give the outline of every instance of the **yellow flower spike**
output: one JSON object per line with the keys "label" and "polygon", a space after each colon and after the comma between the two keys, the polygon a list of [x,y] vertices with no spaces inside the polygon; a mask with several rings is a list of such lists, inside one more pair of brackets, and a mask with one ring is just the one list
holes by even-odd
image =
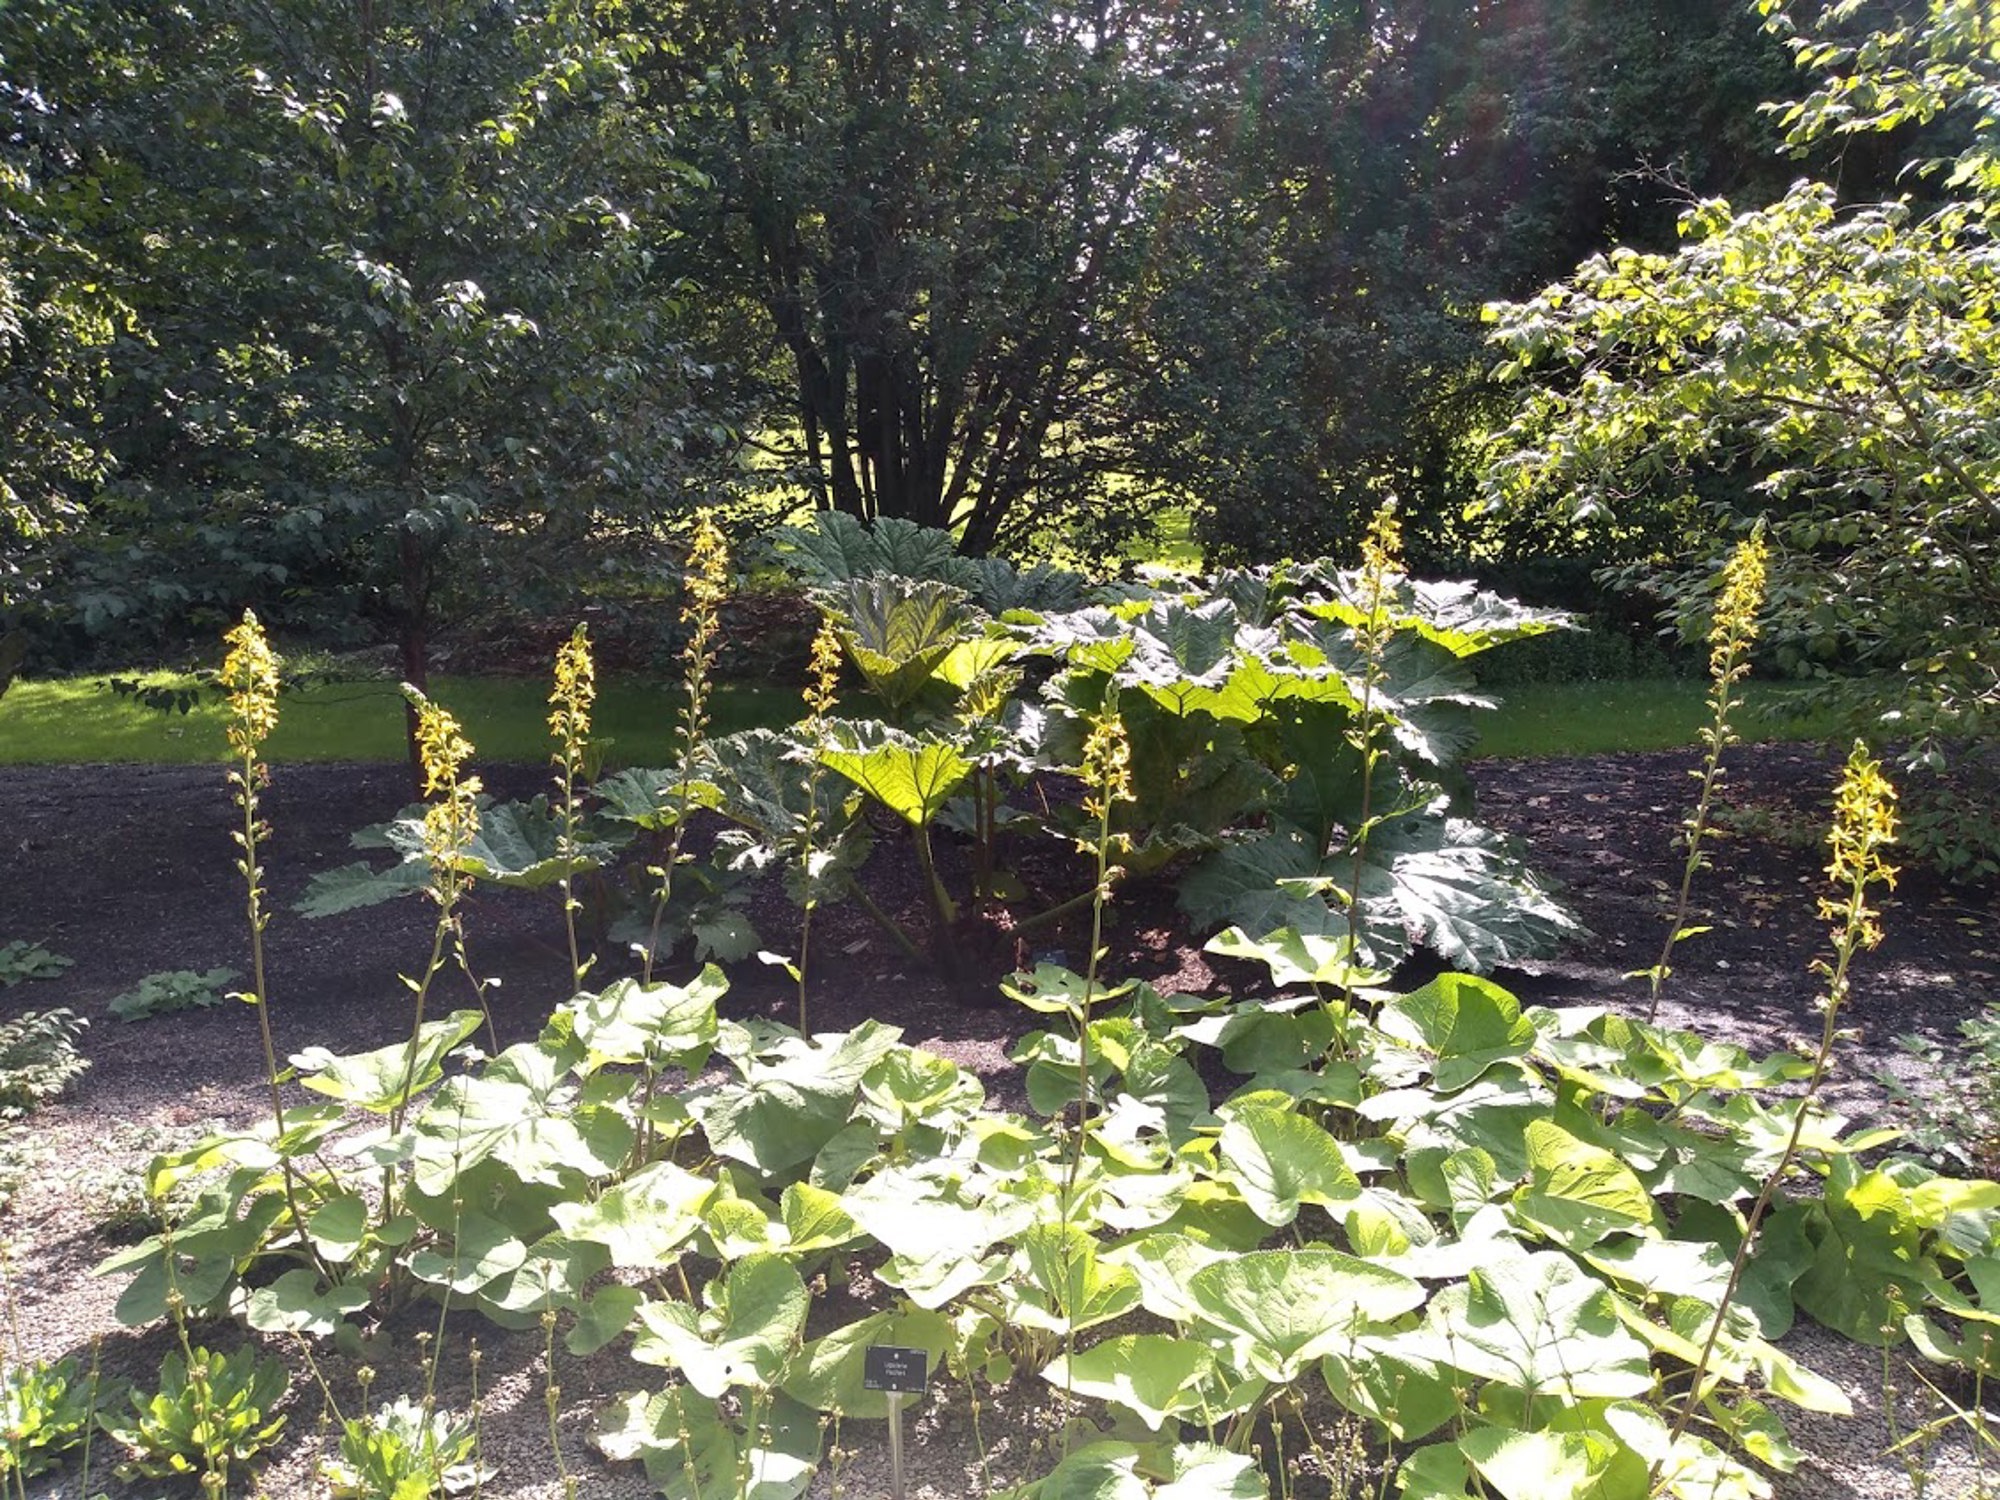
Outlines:
{"label": "yellow flower spike", "polygon": [[225,731],[234,757],[251,760],[277,723],[277,700],[281,663],[253,610],[245,609],[241,623],[224,633],[228,651],[218,679],[229,695],[230,720]]}
{"label": "yellow flower spike", "polygon": [[1897,838],[1896,791],[1861,741],[1857,741],[1847,762],[1836,795],[1833,822],[1829,838],[1830,860],[1825,873],[1844,899],[1822,898],[1819,905],[1821,917],[1844,927],[1851,920],[1859,945],[1873,949],[1882,938],[1877,912],[1865,903],[1866,888],[1877,883],[1893,888],[1897,873],[1883,853]]}
{"label": "yellow flower spike", "polygon": [[704,509],[698,515],[697,525],[686,568],[687,602],[682,613],[689,621],[712,616],[726,598],[729,561],[727,542],[711,511]]}
{"label": "yellow flower spike", "polygon": [[424,813],[426,850],[435,865],[450,866],[469,846],[479,830],[477,795],[483,788],[480,778],[460,776],[460,769],[474,751],[454,716],[413,689],[409,691],[418,713],[417,737],[427,796],[442,794]]}
{"label": "yellow flower spike", "polygon": [[1758,636],[1758,618],[1765,596],[1769,548],[1762,519],[1734,551],[1725,567],[1710,633],[1710,676],[1718,681],[1739,679],[1747,670],[1746,651]]}
{"label": "yellow flower spike", "polygon": [[1116,804],[1135,800],[1131,779],[1131,753],[1127,732],[1114,704],[1109,704],[1101,713],[1093,717],[1083,750],[1082,774],[1086,789],[1083,805],[1087,814],[1101,823],[1107,820]]}
{"label": "yellow flower spike", "polygon": [[811,646],[805,703],[809,724],[816,725],[829,716],[837,701],[838,680],[842,662],[842,648],[837,630],[831,617],[824,616]]}
{"label": "yellow flower spike", "polygon": [[549,700],[552,712],[549,717],[550,730],[561,747],[558,760],[572,766],[581,762],[592,730],[592,713],[596,692],[594,660],[586,625],[578,623],[568,640],[558,649],[554,669],[554,681]]}
{"label": "yellow flower spike", "polygon": [[1377,510],[1362,544],[1363,571],[1372,580],[1383,580],[1403,572],[1403,544],[1401,527],[1396,512],[1396,503],[1392,497]]}

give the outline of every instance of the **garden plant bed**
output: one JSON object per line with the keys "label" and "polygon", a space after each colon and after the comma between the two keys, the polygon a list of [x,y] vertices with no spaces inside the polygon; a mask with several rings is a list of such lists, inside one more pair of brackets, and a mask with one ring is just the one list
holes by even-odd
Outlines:
{"label": "garden plant bed", "polygon": [[[131,1334],[112,1317],[119,1281],[89,1274],[115,1243],[99,1229],[105,1186],[118,1171],[136,1171],[165,1131],[258,1118],[263,1081],[252,1013],[232,1004],[126,1026],[105,1014],[108,999],[158,969],[248,968],[229,799],[220,770],[55,767],[0,770],[5,938],[28,938],[76,961],[61,977],[7,990],[7,1013],[67,1005],[92,1021],[82,1043],[93,1067],[64,1099],[29,1118],[25,1132],[42,1159],[0,1221],[8,1249],[12,1311],[29,1358],[102,1351],[104,1370],[146,1379],[171,1337],[162,1327]],[[1526,843],[1533,867],[1556,880],[1591,935],[1556,960],[1497,977],[1525,1003],[1644,1008],[1644,982],[1622,977],[1654,961],[1681,861],[1671,844],[1692,792],[1693,751],[1475,765],[1482,815]],[[407,1035],[406,973],[427,951],[433,909],[416,899],[310,922],[287,910],[312,873],[351,859],[347,836],[407,802],[406,773],[394,766],[294,766],[275,769],[263,809],[275,832],[265,857],[277,917],[268,933],[273,1021],[281,1052],[319,1044],[350,1053]],[[1681,944],[1660,1019],[1762,1053],[1815,1038],[1821,850],[1722,832],[1695,892],[1712,930]],[[1876,1069],[1910,1067],[1893,1039],[1910,1031],[1950,1044],[1960,1022],[2000,996],[2000,926],[1991,889],[1951,891],[1914,873],[1882,901],[1887,941],[1858,964],[1852,1027],[1829,1097],[1836,1108],[1863,1118],[1880,1109]],[[827,911],[815,933],[811,1029],[842,1030],[874,1017],[979,1075],[995,1104],[1025,1107],[1009,1046],[1033,1018],[996,995],[1011,956],[1004,933],[973,947],[964,977],[946,983],[904,961],[865,917],[845,906]],[[1809,1464],[1779,1490],[1797,1499],[1907,1493],[1902,1464],[1882,1457],[1880,1358],[1802,1329],[1787,1347],[1850,1391],[1858,1416],[1839,1422],[1787,1414]],[[480,1340],[483,1438],[495,1496],[559,1495],[544,1416],[541,1331],[508,1333],[468,1313],[453,1316],[447,1341]],[[569,983],[556,899],[479,889],[468,910],[473,964],[506,980],[492,1001],[502,1045],[533,1036]],[[1010,1478],[1055,1428],[1049,1388],[1025,1379],[985,1408],[977,1438],[963,1393],[943,1387],[911,1417],[918,1494],[967,1493],[984,1443],[996,1479]],[[1160,882],[1118,892],[1108,972],[1176,991],[1256,993],[1264,970],[1203,953]],[[606,1467],[585,1445],[597,1409],[619,1391],[659,1380],[613,1351],[580,1361],[558,1352],[565,1455],[585,1494],[644,1493],[637,1466]],[[1821,822],[1839,760],[1815,748],[1777,745],[1731,752],[1728,795],[1735,805]],[[306,1378],[294,1378],[290,1430],[262,1483],[266,1494],[313,1494],[319,1398]],[[412,1336],[435,1315],[421,1306],[367,1356],[378,1372],[376,1399],[419,1387],[421,1360]],[[723,1013],[794,1019],[795,996],[776,969],[738,965]],[[849,1494],[884,1494],[881,1423],[853,1422],[841,1435]],[[881,842],[868,877],[877,901],[919,898],[905,843]],[[1969,1493],[1963,1446],[1948,1440],[1931,1458],[1935,1494]],[[353,1358],[323,1348],[320,1360],[344,1404],[354,1405]],[[768,942],[790,943],[792,909],[777,900],[754,911]],[[544,773],[517,767],[487,774],[496,792],[530,794]],[[1088,928],[1034,937],[1081,966]],[[445,1400],[462,1403],[466,1361],[445,1361]],[[622,971],[608,955],[597,979]]]}

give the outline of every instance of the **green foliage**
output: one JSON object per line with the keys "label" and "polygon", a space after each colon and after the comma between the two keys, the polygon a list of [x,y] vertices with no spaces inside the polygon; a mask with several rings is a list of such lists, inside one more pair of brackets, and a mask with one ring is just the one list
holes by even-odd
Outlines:
{"label": "green foliage", "polygon": [[0,985],[10,988],[25,981],[55,979],[74,964],[74,959],[53,952],[41,945],[23,940],[13,940],[0,947]]}
{"label": "green foliage", "polygon": [[1676,539],[1665,517],[1626,515],[1620,527],[1468,524],[1460,515],[1476,484],[1479,441],[1505,402],[1483,371],[1475,307],[1544,285],[1614,237],[1652,248],[1669,242],[1684,192],[1780,191],[1792,173],[1769,152],[1778,134],[1756,106],[1786,84],[1785,53],[1737,0],[1548,0],[1530,7],[1217,7],[1213,44],[1255,88],[1190,99],[1201,132],[1164,165],[1156,248],[1130,304],[1151,345],[1121,373],[1119,467],[1193,510],[1197,535],[1218,559],[1353,555],[1369,515],[1393,492],[1409,518],[1412,553],[1429,572],[1444,559],[1620,561]]}
{"label": "green foliage", "polygon": [[1965,1170],[2000,1177],[2000,1007],[1989,1005],[1979,1015],[1960,1021],[1957,1046],[1913,1034],[1898,1037],[1898,1046],[1922,1068],[1925,1076],[1910,1082],[1887,1070],[1877,1077],[1891,1100],[1889,1117],[1903,1129],[1908,1144],[1939,1169]]}
{"label": "green foliage", "polygon": [[374,1414],[343,1421],[338,1459],[327,1462],[323,1470],[334,1494],[344,1500],[426,1500],[437,1494],[455,1495],[475,1487],[493,1473],[478,1466],[476,1455],[477,1432],[472,1422],[401,1397],[378,1408]]}
{"label": "green foliage", "polygon": [[57,1467],[71,1451],[83,1444],[96,1417],[103,1391],[94,1370],[84,1371],[73,1358],[52,1363],[12,1360],[0,1378],[0,1481],[17,1482],[16,1476],[31,1477]]}
{"label": "green foliage", "polygon": [[122,1021],[132,1022],[194,1008],[212,1007],[224,999],[224,987],[240,977],[237,970],[226,968],[217,968],[207,971],[159,971],[142,978],[136,986],[113,998],[109,1003],[110,1013]]}
{"label": "green foliage", "polygon": [[[789,546],[871,690],[901,727],[865,719],[828,722],[808,752],[909,827],[932,901],[935,955],[948,966],[949,936],[966,907],[939,877],[931,843],[934,825],[971,835],[975,902],[1002,890],[997,849],[1003,834],[1036,827],[1076,840],[1080,813],[1067,805],[1031,814],[1008,799],[1033,774],[1079,774],[1090,718],[1114,695],[1128,731],[1131,791],[1111,812],[1121,872],[1151,874],[1190,852],[1210,856],[1183,888],[1182,905],[1206,925],[1240,926],[1253,943],[1284,927],[1319,938],[1357,918],[1355,961],[1385,969],[1425,942],[1456,964],[1481,968],[1546,950],[1571,924],[1500,840],[1465,817],[1457,762],[1473,742],[1472,711],[1488,706],[1463,662],[1506,642],[1555,632],[1566,617],[1520,606],[1472,586],[1396,579],[1369,602],[1361,577],[1324,563],[1236,571],[1155,587],[1126,585],[1073,609],[1017,607],[993,618],[944,579],[969,576],[946,534],[901,523],[878,538],[847,518],[825,517],[790,534]],[[620,817],[646,817],[642,779],[657,788],[678,784],[678,772],[629,773],[612,792]],[[768,824],[754,800],[730,794],[723,774],[705,805]],[[1365,717],[1389,747],[1366,770],[1356,744]],[[1371,609],[1379,614],[1386,641],[1370,660]],[[1032,697],[1021,689],[1030,672],[1042,683]]]}
{"label": "green foliage", "polygon": [[[39,521],[21,550],[34,589],[0,596],[9,612],[24,603],[76,645],[111,634],[141,646],[170,640],[248,599],[279,624],[395,638],[406,677],[423,682],[429,632],[445,606],[563,593],[583,572],[651,570],[660,554],[633,546],[643,524],[683,503],[683,482],[719,452],[718,411],[693,398],[698,371],[684,344],[689,319],[649,263],[659,215],[692,181],[634,104],[634,76],[652,45],[610,16],[556,5],[449,4],[335,25],[315,6],[204,0],[165,17],[137,4],[86,7],[32,0],[0,15],[0,52],[8,57],[7,244],[24,248],[21,319],[0,314],[1,396],[51,447],[9,470]],[[642,386],[649,400],[609,399]]]}
{"label": "green foliage", "polygon": [[284,1366],[245,1345],[227,1357],[204,1348],[166,1354],[156,1393],[132,1392],[133,1417],[125,1422],[103,1417],[104,1428],[131,1455],[120,1471],[152,1478],[227,1474],[231,1463],[244,1463],[273,1444],[287,1419],[270,1413],[286,1392],[288,1379]]}
{"label": "green foliage", "polygon": [[13,1118],[58,1096],[90,1066],[75,1043],[88,1022],[65,1008],[46,1012],[25,1011],[0,1023],[0,1119]]}
{"label": "green foliage", "polygon": [[[1873,737],[1903,743],[1910,764],[1936,768],[1980,745],[1991,732],[2000,574],[2000,369],[1989,324],[2000,275],[1994,254],[1997,79],[1978,8],[1956,2],[1933,7],[1921,22],[1852,39],[1802,36],[1787,4],[1761,5],[1790,36],[1800,64],[1818,75],[1815,92],[1782,112],[1796,149],[1950,116],[1970,123],[1970,145],[1939,169],[1926,198],[1854,205],[1828,184],[1804,180],[1767,206],[1743,211],[1718,198],[1688,209],[1676,253],[1615,249],[1533,300],[1487,308],[1506,376],[1525,383],[1512,423],[1495,439],[1484,489],[1491,503],[1552,502],[1580,520],[1628,510],[1625,496],[1658,506],[1718,470],[1749,490],[1710,523],[1726,536],[1764,512],[1776,547],[1765,640],[1781,666],[1822,680]],[[1641,569],[1693,636],[1703,633],[1710,600],[1684,550],[1667,549]],[[1991,765],[1976,760],[1980,781],[1967,806],[1990,800]],[[1971,827],[1975,864],[1992,857]]]}
{"label": "green foliage", "polygon": [[[790,1496],[811,1476],[822,1413],[874,1415],[880,1400],[859,1388],[860,1353],[885,1338],[926,1348],[941,1367],[976,1382],[1012,1364],[1162,1434],[1159,1444],[1078,1449],[1043,1485],[1107,1475],[1172,1495],[1176,1472],[1252,1483],[1175,1445],[1175,1422],[1204,1422],[1230,1443],[1313,1389],[1400,1438],[1413,1492],[1454,1472],[1512,1485],[1532,1462],[1582,1496],[1605,1477],[1668,1457],[1672,1494],[1765,1493],[1747,1458],[1786,1463],[1754,1386],[1809,1410],[1844,1411],[1844,1397],[1773,1345],[1798,1310],[1871,1342],[1919,1301],[1939,1314],[1976,1304],[2000,1249],[2000,1188],[1937,1177],[1906,1160],[1864,1170],[1880,1133],[1843,1140],[1833,1119],[1809,1118],[1794,1182],[1827,1189],[1770,1217],[1738,1315],[1723,1324],[1702,1423],[1676,1438],[1652,1410],[1692,1361],[1755,1192],[1791,1128],[1784,1088],[1807,1068],[1590,1010],[1526,1010],[1490,981],[1450,974],[1367,1015],[1297,986],[1273,1006],[1115,988],[1082,1007],[1083,978],[1045,968],[1012,989],[1087,1031],[1097,1117],[1080,1142],[1060,1123],[992,1110],[974,1078],[877,1024],[809,1040],[782,1026],[719,1018],[720,974],[683,986],[622,982],[561,1007],[537,1040],[467,1065],[361,1157],[326,1149],[338,1121],[291,1120],[286,1137],[224,1136],[155,1166],[156,1181],[221,1158],[242,1163],[227,1191],[172,1240],[189,1304],[218,1297],[238,1272],[291,1259],[273,1152],[294,1160],[323,1272],[300,1264],[247,1299],[252,1322],[324,1335],[387,1274],[508,1322],[556,1309],[578,1355],[618,1345],[685,1382],[628,1394],[602,1420],[597,1444],[675,1493],[750,1469]],[[861,1261],[888,1290],[888,1308],[811,1330],[816,1269],[830,1252]],[[420,1434],[342,1453],[359,1493],[422,1443]],[[379,1176],[368,1155],[409,1165],[408,1209],[383,1220],[361,1192]],[[1074,1101],[1078,1052],[1049,1036],[1023,1044],[1055,1065]],[[654,1094],[634,1063],[697,1077],[677,1098]],[[602,1284],[609,1267],[673,1275],[641,1285]],[[1143,1309],[1164,1331],[1093,1330]],[[126,1315],[158,1316],[160,1302],[127,1292]],[[366,1059],[327,1064],[317,1076],[369,1074]],[[1202,1080],[1254,1072],[1212,1097]],[[106,1264],[142,1272],[148,1257],[130,1252]]]}

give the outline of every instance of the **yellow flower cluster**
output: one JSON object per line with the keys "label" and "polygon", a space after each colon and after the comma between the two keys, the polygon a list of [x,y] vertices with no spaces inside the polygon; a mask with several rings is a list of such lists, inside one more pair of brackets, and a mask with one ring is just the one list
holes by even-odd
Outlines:
{"label": "yellow flower cluster", "polygon": [[418,716],[417,737],[427,796],[439,796],[424,815],[426,850],[435,863],[448,867],[468,848],[479,829],[477,797],[483,788],[479,777],[462,777],[459,770],[474,751],[454,716],[420,694],[412,693]]}
{"label": "yellow flower cluster", "polygon": [[1736,547],[1724,569],[1721,588],[1710,632],[1710,675],[1717,680],[1740,677],[1748,666],[1740,658],[1758,634],[1758,617],[1765,595],[1769,546],[1761,519],[1750,536]]}
{"label": "yellow flower cluster", "polygon": [[1403,549],[1401,527],[1397,517],[1395,500],[1391,499],[1379,508],[1362,543],[1362,570],[1373,588],[1379,590],[1389,577],[1403,573]]}
{"label": "yellow flower cluster", "polygon": [[242,760],[254,759],[261,744],[277,724],[277,700],[281,662],[253,611],[246,609],[240,624],[227,631],[224,638],[228,649],[219,680],[229,696],[230,718],[225,730],[232,755]]}
{"label": "yellow flower cluster", "polygon": [[1845,900],[1820,899],[1821,918],[1844,925],[1852,919],[1861,945],[1872,949],[1882,938],[1876,912],[1867,905],[1863,894],[1871,884],[1895,885],[1896,871],[1882,852],[1896,840],[1896,791],[1861,742],[1857,741],[1847,762],[1836,796],[1827,875]]}
{"label": "yellow flower cluster", "polygon": [[561,746],[558,758],[563,764],[574,766],[582,760],[592,729],[592,710],[596,693],[594,662],[586,625],[579,623],[568,640],[558,649],[554,669],[554,682],[549,701],[552,711],[548,721],[553,735]]}
{"label": "yellow flower cluster", "polygon": [[711,622],[727,596],[729,560],[727,541],[709,510],[700,511],[686,569],[687,600],[682,615],[691,623]]}
{"label": "yellow flower cluster", "polygon": [[836,705],[842,650],[838,633],[831,617],[823,617],[811,646],[808,681],[804,699],[809,723],[816,724],[824,720]]}
{"label": "yellow flower cluster", "polygon": [[1083,806],[1090,817],[1101,824],[1106,821],[1117,804],[1134,800],[1131,776],[1131,757],[1129,739],[1123,721],[1114,704],[1109,704],[1093,720],[1084,744],[1082,774],[1086,789]]}

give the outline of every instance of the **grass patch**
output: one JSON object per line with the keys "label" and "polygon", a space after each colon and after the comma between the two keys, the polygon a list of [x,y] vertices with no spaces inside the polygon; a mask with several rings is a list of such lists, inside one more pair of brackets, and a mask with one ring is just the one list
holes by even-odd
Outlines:
{"label": "grass patch", "polygon": [[[1680,748],[1699,744],[1699,731],[1711,721],[1707,681],[1693,678],[1515,685],[1495,691],[1502,701],[1498,712],[1478,715],[1480,737],[1473,756],[1507,759]],[[1749,683],[1746,708],[1735,717],[1740,738],[1752,742],[1825,739],[1842,732],[1842,720],[1832,712],[1805,713],[1797,707],[1798,689],[1784,685]]]}
{"label": "grass patch", "polygon": [[[0,700],[0,764],[117,763],[218,764],[225,755],[221,704],[206,701],[186,715],[162,715],[110,690],[106,676],[19,682]],[[1517,758],[1673,748],[1694,745],[1708,717],[1705,681],[1659,680],[1519,685],[1506,688],[1499,712],[1480,715],[1479,757]],[[405,756],[401,696],[391,682],[361,681],[314,686],[285,696],[267,754],[272,762],[397,761]],[[540,762],[550,754],[545,682],[538,679],[440,677],[434,685],[436,699],[460,717],[480,759],[493,762]],[[664,764],[672,759],[671,735],[679,707],[680,687],[636,678],[610,678],[601,687],[595,722],[610,765]],[[1749,740],[1817,739],[1839,733],[1835,716],[1785,713],[1792,688],[1752,684],[1740,729]],[[802,710],[797,690],[725,682],[714,697],[715,732],[792,723]],[[158,672],[147,683],[185,683],[191,680]]]}
{"label": "grass patch", "polygon": [[[107,676],[16,682],[0,701],[0,764],[97,763],[217,764],[225,757],[224,712],[219,701],[205,700],[186,715],[162,715],[110,690]],[[279,726],[266,746],[266,758],[275,763],[318,761],[400,761],[405,755],[403,702],[397,685],[379,680],[321,684],[282,697]],[[538,763],[550,755],[545,680],[447,677],[434,680],[433,697],[460,718],[482,761]],[[601,685],[595,723],[610,765],[663,764],[672,759],[671,737],[681,704],[680,686],[633,678],[608,678]],[[715,732],[790,723],[803,711],[797,690],[724,683],[711,701]],[[149,684],[188,683],[190,679],[157,672],[142,679]]]}

